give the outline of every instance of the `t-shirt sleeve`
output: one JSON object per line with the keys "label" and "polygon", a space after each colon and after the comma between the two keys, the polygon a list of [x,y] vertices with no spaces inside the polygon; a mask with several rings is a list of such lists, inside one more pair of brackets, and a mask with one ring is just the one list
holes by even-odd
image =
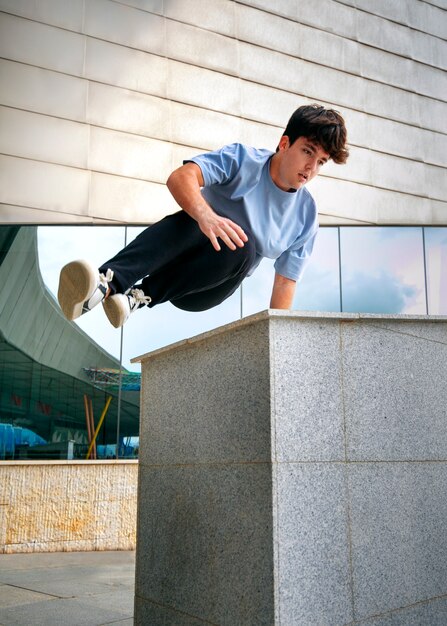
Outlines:
{"label": "t-shirt sleeve", "polygon": [[317,233],[316,230],[306,241],[304,244],[299,244],[293,245],[282,253],[276,260],[274,266],[277,273],[287,278],[300,282],[307,264],[312,253]]}
{"label": "t-shirt sleeve", "polygon": [[193,162],[200,166],[204,180],[205,186],[210,186],[214,184],[224,184],[233,178],[236,174],[240,167],[241,151],[241,144],[231,144],[223,147],[219,150],[198,155],[189,159],[184,160],[183,163]]}

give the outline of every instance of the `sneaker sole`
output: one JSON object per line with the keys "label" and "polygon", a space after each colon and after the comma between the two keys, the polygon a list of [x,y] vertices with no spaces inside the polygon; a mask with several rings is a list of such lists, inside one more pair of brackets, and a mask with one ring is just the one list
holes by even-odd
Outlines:
{"label": "sneaker sole", "polygon": [[61,269],[58,292],[58,302],[65,317],[69,320],[73,320],[81,316],[84,302],[91,296],[97,285],[97,270],[86,261],[77,260],[66,265]]}
{"label": "sneaker sole", "polygon": [[128,313],[125,311],[125,307],[121,306],[121,298],[128,299],[122,294],[115,294],[105,299],[102,304],[103,304],[104,311],[110,323],[116,328],[120,328],[126,321],[128,317]]}

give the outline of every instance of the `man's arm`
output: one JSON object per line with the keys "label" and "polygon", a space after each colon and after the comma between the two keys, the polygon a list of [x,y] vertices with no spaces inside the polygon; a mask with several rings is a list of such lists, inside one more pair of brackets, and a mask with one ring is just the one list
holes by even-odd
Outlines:
{"label": "man's arm", "polygon": [[277,273],[275,273],[274,285],[273,286],[270,304],[270,308],[275,309],[290,309],[292,306],[296,286],[296,282]]}
{"label": "man's arm", "polygon": [[242,228],[231,220],[217,214],[205,200],[199,189],[205,185],[200,167],[191,161],[172,172],[166,183],[169,190],[176,201],[183,210],[196,220],[201,230],[210,240],[216,251],[221,249],[218,241],[219,237],[231,250],[235,250],[237,246],[242,248],[247,237]]}

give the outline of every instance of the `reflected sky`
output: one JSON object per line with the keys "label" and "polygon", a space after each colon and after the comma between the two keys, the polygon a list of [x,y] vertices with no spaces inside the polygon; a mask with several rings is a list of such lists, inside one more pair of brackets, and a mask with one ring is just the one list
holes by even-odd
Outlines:
{"label": "reflected sky", "polygon": [[343,310],[351,312],[426,314],[422,229],[409,227],[346,227],[341,229],[342,289]]}
{"label": "reflected sky", "polygon": [[[422,228],[415,227],[342,227],[340,231],[343,311],[381,313],[426,314],[426,306]],[[169,303],[140,311],[133,315],[123,329],[123,366],[130,370],[139,371],[139,365],[129,363],[131,358],[239,319],[241,312],[240,290],[216,308],[200,313],[192,313],[179,310]],[[66,263],[77,258],[86,258],[95,265],[99,266],[124,246],[126,231],[125,227],[81,227],[77,226],[59,227],[38,227],[39,262],[43,278],[50,291],[56,294],[60,269]],[[302,280],[298,285],[293,305],[294,310],[340,311],[338,227],[320,228],[312,258]],[[447,314],[447,228],[425,228],[429,310],[430,314]],[[246,316],[268,308],[274,275],[273,261],[265,258],[253,275],[243,282],[242,313]],[[101,306],[75,322],[108,352],[119,358],[121,331],[108,323]],[[130,242],[143,228],[127,227],[127,242]]]}

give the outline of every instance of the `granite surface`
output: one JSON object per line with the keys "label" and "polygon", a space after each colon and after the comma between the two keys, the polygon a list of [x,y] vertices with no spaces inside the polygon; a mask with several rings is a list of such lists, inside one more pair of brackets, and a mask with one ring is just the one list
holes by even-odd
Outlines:
{"label": "granite surface", "polygon": [[142,402],[145,407],[140,429],[141,441],[139,455],[140,464],[155,464],[221,462],[265,462],[271,459],[269,356],[268,325],[266,321],[254,326],[244,326],[230,333],[212,335],[206,343],[181,344],[178,350],[158,353],[143,367]]}
{"label": "granite surface", "polygon": [[197,620],[214,625],[343,626],[368,623],[378,626],[442,625],[447,593],[447,545],[444,529],[447,512],[447,345],[445,335],[447,318],[408,316],[288,314],[269,311],[144,357],[140,463],[137,588],[137,620],[151,619],[153,624],[194,626]]}
{"label": "granite surface", "polygon": [[274,466],[274,486],[277,496],[277,526],[274,540],[278,551],[278,565],[277,596],[279,603],[279,624],[290,626],[305,625],[310,626],[337,625],[350,623],[353,617],[349,554],[348,529],[349,520],[346,502],[346,469],[343,463],[310,463],[296,464],[282,463]]}
{"label": "granite surface", "polygon": [[271,475],[269,464],[252,464],[209,465],[158,467],[143,466],[140,479],[136,587],[137,596],[194,617],[225,626],[240,624],[256,626],[272,624],[273,618],[273,565]]}
{"label": "granite surface", "polygon": [[350,464],[349,469],[351,531],[355,616],[359,619],[378,614],[436,597],[447,595],[447,536],[445,530],[445,521],[447,517],[447,462],[441,463],[363,463]]}
{"label": "granite surface", "polygon": [[[364,323],[344,324],[341,329],[343,357],[343,385],[347,440],[347,456],[349,460],[361,461],[366,460],[438,460],[447,459],[447,351],[447,343],[429,340],[418,335],[401,332],[403,324],[399,322],[399,331],[378,327],[374,324]],[[425,334],[442,331],[447,324],[435,324]]]}
{"label": "granite surface", "polygon": [[276,435],[276,444],[273,454],[273,460],[280,462],[297,461],[341,461],[345,459],[343,421],[343,412],[341,380],[341,356],[338,324],[316,319],[306,319],[280,318],[272,321],[270,339],[271,360],[270,369],[272,384],[272,428]]}

